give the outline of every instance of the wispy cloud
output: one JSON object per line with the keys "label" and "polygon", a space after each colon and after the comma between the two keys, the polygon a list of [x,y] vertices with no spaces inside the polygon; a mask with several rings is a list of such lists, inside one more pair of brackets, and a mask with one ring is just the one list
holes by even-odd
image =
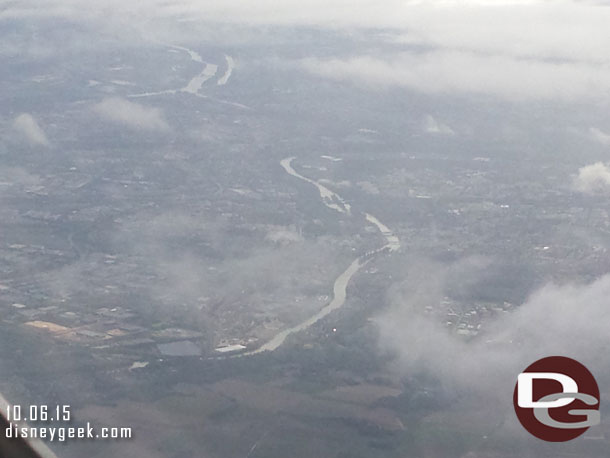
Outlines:
{"label": "wispy cloud", "polygon": [[468,342],[453,333],[442,323],[425,312],[425,306],[441,303],[446,279],[436,270],[428,270],[420,264],[422,284],[408,293],[396,288],[391,295],[392,308],[378,319],[382,349],[390,349],[396,357],[393,367],[412,376],[423,371],[439,378],[448,388],[502,398],[511,391],[517,374],[533,361],[545,356],[558,354],[573,357],[588,365],[600,375],[610,361],[606,350],[607,330],[610,323],[607,298],[610,293],[610,274],[588,284],[571,284],[561,286],[551,283],[539,289],[510,313],[485,320],[480,335]]}
{"label": "wispy cloud", "polygon": [[165,120],[161,110],[158,108],[150,107],[136,103],[117,97],[113,97],[105,99],[93,107],[94,111],[106,120],[123,125],[132,129],[150,131],[165,131],[169,130],[169,126]]}
{"label": "wispy cloud", "polygon": [[49,146],[49,141],[45,133],[36,120],[31,114],[23,113],[16,117],[13,123],[14,129],[30,144],[34,146]]}

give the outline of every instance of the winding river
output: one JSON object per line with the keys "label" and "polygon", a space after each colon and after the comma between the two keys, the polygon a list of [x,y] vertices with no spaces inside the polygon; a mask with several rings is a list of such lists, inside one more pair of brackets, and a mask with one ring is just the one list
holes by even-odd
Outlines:
{"label": "winding river", "polygon": [[[386,240],[386,244],[379,248],[368,252],[354,260],[336,279],[334,283],[332,300],[313,316],[292,327],[282,330],[266,343],[254,350],[227,356],[231,357],[239,357],[248,356],[275,350],[282,345],[289,335],[305,330],[344,305],[347,297],[347,287],[352,277],[378,254],[385,251],[397,251],[400,247],[400,241],[386,225],[369,213],[365,213],[365,220],[377,227]],[[306,182],[316,186],[325,205],[330,208],[341,213],[351,214],[351,207],[341,196],[317,182],[296,172],[292,166],[293,156],[279,162],[287,173]]]}
{"label": "winding river", "polygon": [[[200,54],[186,47],[175,45],[168,45],[169,47],[186,52],[193,62],[204,65],[200,73],[196,75],[182,88],[162,90],[163,91],[150,92],[128,95],[132,98],[148,97],[166,94],[176,94],[181,92],[191,94],[195,96],[207,98],[199,93],[204,83],[216,75],[218,69],[218,65],[210,63],[204,61]],[[226,84],[232,72],[234,64],[233,58],[229,56],[224,56],[227,61],[228,69],[221,79],[223,80],[222,85]]]}
{"label": "winding river", "polygon": [[369,258],[364,261],[357,257],[348,267],[345,271],[340,274],[335,281],[333,289],[333,299],[315,315],[292,327],[284,330],[275,335],[272,339],[257,349],[250,352],[243,353],[244,356],[263,352],[276,350],[285,340],[290,335],[306,329],[314,324],[335,310],[341,307],[345,302],[347,294],[347,286],[351,278],[358,270],[373,258]]}
{"label": "winding river", "polygon": [[291,164],[295,157],[291,157],[281,160],[280,164],[287,173],[311,184],[317,187],[323,202],[326,206],[336,211],[349,214],[351,211],[351,206],[345,202],[343,198],[336,193],[316,181],[313,180],[301,175],[295,171]]}

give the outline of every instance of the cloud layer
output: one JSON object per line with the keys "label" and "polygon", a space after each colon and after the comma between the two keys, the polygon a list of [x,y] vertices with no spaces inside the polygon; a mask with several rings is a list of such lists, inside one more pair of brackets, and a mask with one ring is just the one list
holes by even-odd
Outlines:
{"label": "cloud layer", "polygon": [[0,18],[45,17],[62,17],[80,21],[87,20],[95,23],[115,36],[137,33],[157,43],[167,38],[184,40],[200,38],[205,23],[237,24],[241,27],[265,25],[301,26],[351,31],[355,29],[373,30],[371,45],[360,46],[360,55],[336,56],[332,60],[314,55],[300,63],[311,73],[339,81],[352,81],[370,88],[401,87],[428,93],[470,93],[497,96],[510,100],[557,99],[570,102],[582,99],[596,100],[610,95],[610,35],[606,32],[610,19],[610,7],[594,2],[562,0],[410,1],[389,0],[382,2],[367,0],[354,3],[346,0],[315,0],[307,2],[263,0],[253,3],[246,0],[229,0],[221,2],[209,0],[154,0],[146,3],[109,0],[98,6],[85,8],[77,0],[47,0],[44,8],[32,0],[10,6],[0,13]]}

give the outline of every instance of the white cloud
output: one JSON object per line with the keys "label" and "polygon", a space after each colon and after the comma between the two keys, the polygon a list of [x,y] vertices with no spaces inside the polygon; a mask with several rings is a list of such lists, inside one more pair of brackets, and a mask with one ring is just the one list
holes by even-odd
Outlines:
{"label": "white cloud", "polygon": [[610,145],[610,135],[597,128],[593,127],[589,128],[589,133],[592,139],[604,145]]}
{"label": "white cloud", "polygon": [[14,129],[19,132],[28,143],[35,146],[49,146],[49,141],[45,133],[33,116],[27,113],[23,113],[16,117],[13,123]]}
{"label": "white cloud", "polygon": [[606,192],[610,191],[610,167],[602,162],[599,162],[580,168],[577,176],[574,180],[574,185],[575,189],[581,192],[589,194],[593,194],[601,192]]}
{"label": "white cloud", "polygon": [[339,81],[351,81],[372,88],[403,87],[431,94],[445,94],[466,93],[494,95],[513,100],[544,99],[574,100],[584,98],[596,99],[610,94],[610,66],[585,63],[564,63],[532,60],[499,55],[495,56],[482,55],[470,52],[446,51],[401,53],[385,58],[363,56],[344,59],[323,59],[311,58],[302,60],[301,65],[312,74]]}
{"label": "white cloud", "polygon": [[455,133],[449,126],[437,120],[431,115],[426,115],[424,122],[424,130],[428,133],[432,134],[451,135]]}
{"label": "white cloud", "polygon": [[409,9],[409,15],[405,19],[406,33],[396,36],[395,41],[399,43],[420,44],[441,48],[526,58],[568,60],[608,63],[610,54],[610,37],[603,32],[610,17],[610,10],[604,6],[585,2],[558,1],[503,2],[472,2],[468,5],[461,2],[423,2]]}
{"label": "white cloud", "polygon": [[93,107],[94,111],[103,118],[109,121],[121,124],[133,129],[140,130],[155,131],[153,130],[165,131],[169,130],[169,126],[165,120],[160,109],[139,104],[117,97],[112,97],[105,99]]}

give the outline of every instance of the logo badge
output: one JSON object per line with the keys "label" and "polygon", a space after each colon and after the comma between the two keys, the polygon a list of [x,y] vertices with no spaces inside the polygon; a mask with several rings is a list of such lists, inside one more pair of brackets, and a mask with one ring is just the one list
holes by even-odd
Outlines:
{"label": "logo badge", "polygon": [[581,435],[590,427],[600,423],[599,404],[600,397],[597,382],[589,370],[579,362],[570,358],[559,356],[552,356],[535,361],[518,376],[513,397],[514,408],[520,422],[526,430],[539,439],[551,442],[563,442],[571,440]]}

